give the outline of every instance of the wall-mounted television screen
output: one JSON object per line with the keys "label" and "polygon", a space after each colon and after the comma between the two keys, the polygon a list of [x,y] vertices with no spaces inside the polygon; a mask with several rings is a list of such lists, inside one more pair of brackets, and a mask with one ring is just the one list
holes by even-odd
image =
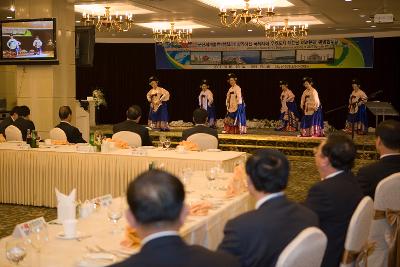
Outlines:
{"label": "wall-mounted television screen", "polygon": [[0,21],[1,27],[1,60],[0,62],[8,64],[32,64],[37,63],[52,64],[57,63],[56,42],[56,18],[42,18],[40,19],[24,19],[6,20]]}

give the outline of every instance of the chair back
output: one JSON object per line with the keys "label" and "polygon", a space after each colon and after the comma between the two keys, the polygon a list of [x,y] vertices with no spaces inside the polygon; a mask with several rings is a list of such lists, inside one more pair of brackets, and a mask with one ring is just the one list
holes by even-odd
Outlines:
{"label": "chair back", "polygon": [[5,133],[6,141],[23,141],[22,134],[20,130],[15,126],[14,125],[10,125],[5,129]]}
{"label": "chair back", "polygon": [[67,137],[64,131],[60,128],[56,127],[56,128],[51,129],[49,133],[50,139],[55,140],[61,140],[66,141],[67,139]]}
{"label": "chair back", "polygon": [[114,134],[113,133],[112,139],[116,139],[121,140],[127,143],[128,143],[129,146],[134,147],[140,147],[142,144],[142,140],[140,135],[136,133],[128,131],[121,131]]}
{"label": "chair back", "polygon": [[217,149],[218,147],[218,139],[214,136],[209,134],[203,133],[194,133],[196,134],[190,135],[187,139],[187,141],[193,142],[199,146],[200,150],[213,149]]}
{"label": "chair back", "polygon": [[371,230],[369,236],[369,240],[376,243],[376,247],[372,254],[368,259],[368,265],[376,267],[384,267],[388,266],[388,255],[389,247],[387,242],[387,238],[392,232],[392,228],[387,221],[384,212],[388,209],[396,211],[400,211],[400,171],[387,177],[380,181],[377,186],[375,191],[374,202],[375,215],[371,226]]}
{"label": "chair back", "polygon": [[352,216],[348,227],[344,246],[345,250],[342,261],[340,265],[342,267],[346,267],[355,266],[356,260],[348,254],[357,253],[363,250],[368,244],[368,236],[369,234],[374,212],[373,205],[373,200],[369,196],[365,196],[360,202],[357,207]]}
{"label": "chair back", "polygon": [[296,236],[286,247],[281,253],[276,264],[276,267],[320,267],[325,251],[327,243],[327,238],[323,232],[319,229],[315,227],[310,227],[305,229]]}

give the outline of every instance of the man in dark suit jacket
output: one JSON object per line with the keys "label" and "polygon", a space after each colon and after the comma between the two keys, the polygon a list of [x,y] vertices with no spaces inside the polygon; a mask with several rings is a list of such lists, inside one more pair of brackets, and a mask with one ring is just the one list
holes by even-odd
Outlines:
{"label": "man in dark suit jacket", "polygon": [[149,133],[147,128],[143,126],[138,124],[141,118],[141,116],[142,112],[140,107],[136,105],[132,105],[134,106],[129,107],[127,111],[126,112],[127,119],[124,121],[113,126],[113,132],[114,134],[121,131],[128,131],[136,133],[140,135],[142,142],[142,146],[151,146],[152,144],[149,134]]}
{"label": "man in dark suit jacket", "polygon": [[21,106],[17,109],[18,117],[14,122],[13,125],[17,127],[21,132],[23,140],[26,141],[27,133],[28,129],[32,131],[33,130],[35,130],[35,126],[33,122],[30,119],[30,108],[24,105],[22,106]]}
{"label": "man in dark suit jacket", "polygon": [[59,109],[59,117],[61,121],[56,127],[62,129],[65,133],[67,137],[67,141],[70,143],[86,143],[86,141],[82,138],[82,134],[76,126],[75,128],[72,124],[71,126],[72,116],[72,111],[70,107],[68,106],[61,106]]}
{"label": "man in dark suit jacket", "polygon": [[195,124],[195,127],[188,129],[184,130],[182,133],[182,140],[187,140],[187,138],[191,135],[198,133],[203,133],[211,135],[217,138],[218,140],[218,134],[216,129],[209,127],[205,125],[207,121],[208,115],[207,111],[201,108],[197,108],[193,113],[193,120]]}
{"label": "man in dark suit jacket", "polygon": [[179,235],[178,231],[183,224],[188,211],[184,203],[185,194],[183,185],[178,178],[168,173],[157,170],[151,170],[140,175],[129,184],[127,192],[127,200],[130,208],[126,214],[129,224],[136,229],[138,235],[141,239],[141,251],[122,262],[111,266],[116,267],[207,267],[239,267],[238,260],[228,254],[217,252],[213,252],[203,247],[195,245],[190,246],[183,241]]}
{"label": "man in dark suit jacket", "polygon": [[318,219],[315,213],[302,205],[293,202],[287,199],[283,192],[287,185],[289,172],[289,163],[286,157],[279,151],[268,149],[264,149],[256,152],[246,163],[246,171],[248,175],[248,189],[250,193],[257,201],[255,210],[246,213],[228,222],[225,227],[224,232],[224,238],[218,249],[219,250],[228,252],[238,257],[242,267],[273,267],[283,249],[303,230],[308,227],[314,226],[318,226]]}
{"label": "man in dark suit jacket", "polygon": [[5,135],[5,129],[9,126],[13,124],[14,122],[18,117],[18,106],[16,106],[9,112],[10,116],[6,117],[2,122],[1,120],[0,127],[0,135],[1,133],[4,137]]}
{"label": "man in dark suit jacket", "polygon": [[315,159],[316,165],[321,177],[321,181],[317,183],[309,190],[305,205],[317,213],[321,230],[325,233],[328,239],[327,248],[321,266],[328,267],[338,267],[344,250],[344,243],[348,226],[354,211],[359,203],[363,196],[361,189],[351,171],[356,155],[356,149],[354,143],[346,136],[342,134],[331,134],[327,139],[321,143],[315,152]]}
{"label": "man in dark suit jacket", "polygon": [[364,193],[364,194],[374,198],[376,188],[379,182],[390,175],[400,171],[400,122],[393,120],[387,120],[380,123],[376,129],[375,133],[376,137],[376,148],[380,156],[380,160],[377,162],[366,166],[359,169],[357,177],[359,183]]}

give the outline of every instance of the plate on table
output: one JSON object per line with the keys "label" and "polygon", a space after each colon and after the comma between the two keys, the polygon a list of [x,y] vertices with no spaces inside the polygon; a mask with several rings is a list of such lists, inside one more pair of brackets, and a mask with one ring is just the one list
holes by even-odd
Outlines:
{"label": "plate on table", "polygon": [[110,253],[102,252],[95,252],[93,253],[88,253],[83,256],[83,257],[77,264],[78,267],[99,267],[108,266],[116,262],[117,259],[116,256]]}
{"label": "plate on table", "polygon": [[57,233],[56,237],[60,239],[69,240],[77,239],[78,238],[83,236],[83,233],[78,231],[76,232],[76,236],[72,237],[69,237],[65,236],[63,231],[58,233]]}
{"label": "plate on table", "polygon": [[142,146],[138,148],[145,149],[153,149],[156,147],[152,146]]}
{"label": "plate on table", "polygon": [[206,152],[220,152],[223,150],[217,149],[207,149]]}

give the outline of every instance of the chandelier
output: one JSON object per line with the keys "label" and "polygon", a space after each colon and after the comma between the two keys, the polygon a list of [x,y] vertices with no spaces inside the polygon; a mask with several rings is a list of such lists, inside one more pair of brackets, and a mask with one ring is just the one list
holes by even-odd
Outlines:
{"label": "chandelier", "polygon": [[153,28],[153,37],[156,43],[166,43],[183,44],[187,44],[191,43],[192,31],[192,29],[175,29],[175,23],[171,23],[170,25],[170,29],[161,29]]}
{"label": "chandelier", "polygon": [[273,5],[267,8],[264,14],[262,12],[263,10],[259,7],[253,10],[250,10],[250,6],[249,1],[251,0],[242,0],[245,2],[245,6],[242,10],[231,9],[228,11],[224,8],[220,9],[219,17],[220,17],[221,24],[227,27],[232,27],[232,26],[236,27],[242,24],[247,24],[251,22],[261,25],[260,19],[264,17],[271,18],[275,15],[274,9]]}
{"label": "chandelier", "polygon": [[288,38],[297,39],[306,37],[308,33],[308,24],[306,24],[295,26],[289,26],[288,22],[288,18],[284,20],[284,25],[282,26],[271,26],[269,23],[265,25],[265,34],[267,38],[278,39]]}
{"label": "chandelier", "polygon": [[133,14],[127,13],[124,15],[120,15],[117,13],[113,16],[110,12],[110,7],[105,7],[105,13],[102,15],[96,16],[92,14],[84,13],[81,19],[81,23],[86,26],[96,25],[95,26],[98,32],[125,32],[131,30],[133,23]]}

